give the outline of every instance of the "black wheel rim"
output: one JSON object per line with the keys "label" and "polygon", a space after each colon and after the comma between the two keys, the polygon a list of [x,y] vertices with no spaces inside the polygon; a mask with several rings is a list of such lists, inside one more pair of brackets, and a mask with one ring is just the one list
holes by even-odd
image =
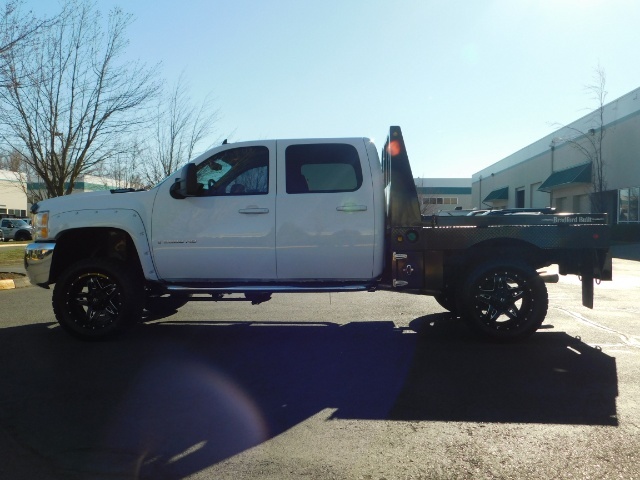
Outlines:
{"label": "black wheel rim", "polygon": [[473,308],[474,313],[483,325],[494,331],[511,331],[521,329],[530,317],[533,303],[533,296],[531,288],[526,278],[516,272],[510,271],[496,271],[482,277],[475,286],[472,298],[474,303]]}
{"label": "black wheel rim", "polygon": [[122,291],[119,285],[110,277],[101,273],[87,273],[80,276],[71,283],[67,295],[67,312],[77,327],[86,330],[94,330],[103,329],[112,325],[118,320],[123,306]]}

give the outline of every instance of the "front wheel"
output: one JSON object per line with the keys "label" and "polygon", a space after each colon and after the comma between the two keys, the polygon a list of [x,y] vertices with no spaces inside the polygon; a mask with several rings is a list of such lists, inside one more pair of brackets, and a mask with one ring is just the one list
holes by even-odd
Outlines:
{"label": "front wheel", "polygon": [[63,273],[55,284],[52,301],[55,316],[62,328],[72,335],[85,340],[96,340],[110,337],[122,330],[141,315],[144,302],[144,291],[142,284],[128,267],[122,263],[111,259],[97,258],[90,258],[78,262],[70,267]]}
{"label": "front wheel", "polygon": [[471,328],[483,336],[495,341],[512,341],[521,340],[533,334],[543,322],[548,308],[548,294],[545,284],[534,269],[522,263],[516,261],[496,262],[482,264],[472,271],[461,290],[462,294],[459,298],[458,309]]}

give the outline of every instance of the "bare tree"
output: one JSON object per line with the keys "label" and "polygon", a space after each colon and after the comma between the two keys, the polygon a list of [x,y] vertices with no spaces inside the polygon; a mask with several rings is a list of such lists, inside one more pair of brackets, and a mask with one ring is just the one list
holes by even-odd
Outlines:
{"label": "bare tree", "polygon": [[594,70],[593,82],[585,87],[589,91],[598,108],[593,112],[591,124],[588,129],[584,130],[568,126],[564,127],[572,133],[571,138],[564,139],[574,148],[580,152],[591,164],[592,171],[591,192],[590,198],[592,212],[604,212],[606,207],[605,194],[607,189],[606,168],[606,163],[603,153],[603,142],[606,134],[604,113],[605,103],[607,95],[606,86],[606,75],[604,70],[600,65]]}
{"label": "bare tree", "polygon": [[5,3],[3,9],[0,14],[0,57],[10,50],[19,43],[29,41],[33,38],[35,33],[44,27],[50,26],[56,20],[39,19],[35,18],[31,12],[23,13],[21,9],[22,1],[14,0],[10,0]]}
{"label": "bare tree", "polygon": [[156,94],[159,87],[155,80],[155,69],[120,60],[127,44],[126,31],[131,22],[131,16],[116,8],[109,13],[105,28],[102,16],[93,4],[80,0],[68,0],[58,20],[51,27],[37,32],[38,42],[19,42],[3,54],[0,67],[0,116],[0,138],[15,150],[22,153],[24,161],[44,185],[45,196],[57,196],[71,193],[79,176],[94,169],[97,165],[119,153],[118,140],[122,135],[142,125],[148,117],[141,111]]}
{"label": "bare tree", "polygon": [[195,150],[201,143],[213,130],[218,117],[218,111],[212,108],[211,97],[207,97],[199,106],[194,104],[188,94],[188,87],[182,74],[171,91],[162,97],[158,104],[156,122],[152,139],[147,144],[144,155],[143,172],[145,180],[148,185],[154,185],[172,173],[192,158]]}
{"label": "bare tree", "polygon": [[141,189],[145,187],[141,172],[141,168],[142,148],[139,142],[134,140],[130,142],[129,148],[122,148],[119,153],[98,166],[92,173],[100,177],[105,188],[125,188]]}
{"label": "bare tree", "polygon": [[6,154],[1,156],[0,157],[0,170],[6,170],[14,172],[20,172],[23,170],[23,166],[22,157],[19,152],[11,151]]}

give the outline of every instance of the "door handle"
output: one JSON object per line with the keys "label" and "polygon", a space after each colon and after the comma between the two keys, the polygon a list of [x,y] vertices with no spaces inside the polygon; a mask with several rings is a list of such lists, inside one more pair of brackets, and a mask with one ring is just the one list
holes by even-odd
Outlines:
{"label": "door handle", "polygon": [[264,214],[269,213],[269,209],[267,208],[252,207],[248,207],[248,208],[241,209],[240,208],[239,213],[244,214]]}
{"label": "door handle", "polygon": [[341,206],[339,206],[335,209],[338,211],[345,212],[348,212],[367,211],[367,206],[365,205],[345,205]]}

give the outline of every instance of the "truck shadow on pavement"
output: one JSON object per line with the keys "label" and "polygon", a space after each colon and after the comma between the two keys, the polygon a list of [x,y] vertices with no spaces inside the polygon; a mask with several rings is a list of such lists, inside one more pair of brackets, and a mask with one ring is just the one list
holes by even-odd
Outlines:
{"label": "truck shadow on pavement", "polygon": [[158,322],[140,325],[116,341],[91,343],[73,340],[52,324],[3,329],[0,339],[1,367],[0,418],[3,427],[20,443],[42,454],[64,478],[71,472],[101,472],[131,478],[182,478],[275,437],[313,417],[326,421],[353,419],[426,421],[503,422],[597,425],[616,425],[617,376],[615,359],[565,334],[543,330],[524,343],[509,345],[483,344],[468,334],[464,326],[441,313],[415,319],[408,328],[397,328],[393,322],[355,322],[344,325],[330,323],[254,322]]}

